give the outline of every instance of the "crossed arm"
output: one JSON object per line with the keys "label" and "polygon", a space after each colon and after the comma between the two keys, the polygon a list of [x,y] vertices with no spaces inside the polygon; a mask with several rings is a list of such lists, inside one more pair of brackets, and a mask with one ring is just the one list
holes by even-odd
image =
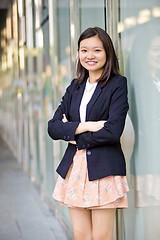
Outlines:
{"label": "crossed arm", "polygon": [[[102,120],[100,121],[93,121],[83,122],[79,123],[78,127],[76,128],[75,135],[76,135],[86,132],[95,132],[99,130],[104,127],[104,123],[107,121]],[[69,121],[67,119],[65,115],[65,114],[63,114],[63,118],[62,120],[64,123]],[[72,144],[76,144],[76,141],[68,141]]]}

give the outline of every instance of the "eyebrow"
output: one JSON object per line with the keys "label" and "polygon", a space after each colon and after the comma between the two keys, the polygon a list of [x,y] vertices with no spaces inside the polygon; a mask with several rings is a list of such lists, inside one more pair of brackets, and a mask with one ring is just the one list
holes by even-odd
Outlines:
{"label": "eyebrow", "polygon": [[[103,49],[104,48],[100,46],[97,46],[93,48],[99,48]],[[86,46],[82,46],[79,48],[88,48]]]}

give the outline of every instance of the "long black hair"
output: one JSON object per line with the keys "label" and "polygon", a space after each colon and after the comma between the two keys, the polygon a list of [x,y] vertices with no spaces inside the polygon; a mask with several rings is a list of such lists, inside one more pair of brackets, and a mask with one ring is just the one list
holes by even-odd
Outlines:
{"label": "long black hair", "polygon": [[[101,81],[107,82],[111,75],[118,75],[120,74],[119,69],[119,65],[118,61],[114,48],[112,41],[109,35],[102,29],[98,27],[91,28],[91,27],[87,29],[80,35],[78,42],[78,52],[79,50],[81,41],[88,38],[95,36],[98,36],[102,43],[105,51],[106,53],[106,58],[107,58],[106,62],[104,66],[104,70],[102,74],[99,79],[96,80]],[[77,82],[79,83],[83,82],[85,78],[89,76],[88,70],[83,67],[80,62],[80,59],[78,59],[77,68],[76,75],[77,73]]]}

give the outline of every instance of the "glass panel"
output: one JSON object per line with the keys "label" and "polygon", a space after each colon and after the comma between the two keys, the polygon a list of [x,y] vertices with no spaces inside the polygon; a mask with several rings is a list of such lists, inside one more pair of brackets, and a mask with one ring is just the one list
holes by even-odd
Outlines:
{"label": "glass panel", "polygon": [[[57,51],[58,69],[57,73],[58,77],[58,80],[56,88],[57,88],[57,99],[56,108],[64,93],[66,88],[70,83],[72,79],[71,75],[70,46],[70,38],[69,11],[69,1],[67,0],[56,0],[56,4],[57,10],[56,14],[57,20],[57,26],[54,28],[57,29],[57,45],[58,53]],[[69,218],[68,208],[64,207],[65,206],[58,205],[58,206],[61,216],[64,220],[67,225],[71,228],[70,217]],[[67,143],[63,141],[60,141],[60,149],[58,162],[54,163],[58,166],[59,163],[62,158],[62,157],[67,146]],[[57,154],[58,152],[56,148]]]}
{"label": "glass panel", "polygon": [[87,0],[89,1],[84,0],[80,0],[78,1],[79,9],[79,18],[80,28],[80,32],[84,31],[85,29],[89,27],[93,27],[97,26],[103,28],[103,29],[105,28],[104,15],[104,0],[98,0],[100,1],[92,0]]}
{"label": "glass panel", "polygon": [[129,204],[129,209],[124,211],[124,219],[125,233],[122,239],[132,240],[143,239],[148,240],[152,239],[157,240],[160,238],[160,230],[159,226],[160,218],[160,192],[159,188],[160,184],[160,150],[159,146],[160,138],[160,1],[156,1],[120,0],[120,5],[119,14],[120,12],[119,31],[120,35],[119,40],[121,44],[124,69],[124,74],[128,77],[129,97],[130,109],[129,114],[131,121],[127,123],[127,127],[126,136],[123,143],[126,150],[128,171],[130,181]]}
{"label": "glass panel", "polygon": [[[43,67],[42,84],[43,84],[42,88],[42,92],[41,113],[41,119],[43,119],[41,126],[41,133],[42,131],[44,136],[45,137],[41,136],[42,145],[43,149],[45,145],[45,156],[44,153],[45,159],[41,159],[41,161],[44,167],[44,163],[45,165],[45,176],[44,174],[45,180],[45,185],[47,196],[48,197],[52,200],[53,185],[54,180],[53,177],[54,172],[53,171],[53,142],[48,135],[46,129],[48,121],[49,116],[50,117],[51,113],[53,110],[53,104],[52,87],[51,78],[52,72],[50,64],[49,47],[49,23],[50,22],[46,21],[42,28],[44,39],[43,58],[42,56]],[[47,9],[48,11],[48,7],[46,7]]]}
{"label": "glass panel", "polygon": [[42,0],[42,4],[41,15],[41,22],[43,22],[46,18],[47,20],[48,14],[48,0]]}

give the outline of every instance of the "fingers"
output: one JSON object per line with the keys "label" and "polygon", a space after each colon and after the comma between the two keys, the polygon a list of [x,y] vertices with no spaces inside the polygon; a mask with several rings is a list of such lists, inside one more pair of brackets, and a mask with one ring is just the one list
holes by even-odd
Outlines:
{"label": "fingers", "polygon": [[68,122],[68,121],[65,114],[63,114],[63,119],[61,120],[65,123],[66,122]]}
{"label": "fingers", "polygon": [[73,141],[69,141],[69,143],[76,145],[76,141],[72,140]]}

